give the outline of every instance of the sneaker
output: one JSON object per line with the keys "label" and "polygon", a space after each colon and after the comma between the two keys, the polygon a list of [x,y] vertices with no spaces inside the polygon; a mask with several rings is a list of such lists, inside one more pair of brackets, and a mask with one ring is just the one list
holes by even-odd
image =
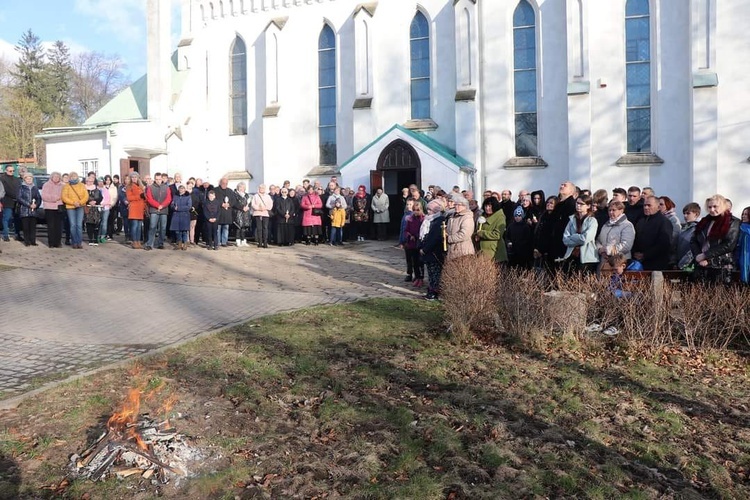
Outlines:
{"label": "sneaker", "polygon": [[94,246],[95,244],[96,243],[90,242],[89,241],[88,246]]}
{"label": "sneaker", "polygon": [[603,328],[600,324],[596,323],[592,323],[585,328],[586,333],[594,333],[601,332]]}
{"label": "sneaker", "polygon": [[413,280],[412,275],[406,275],[406,277],[404,279],[405,282],[412,282]]}
{"label": "sneaker", "polygon": [[432,292],[428,292],[424,297],[424,299],[430,301],[434,301],[438,299],[438,295]]}
{"label": "sneaker", "polygon": [[602,331],[603,334],[609,336],[616,336],[619,332],[619,331],[616,327],[612,326],[608,327]]}
{"label": "sneaker", "polygon": [[147,245],[143,247],[145,251],[146,250],[148,251],[152,250],[152,247]]}

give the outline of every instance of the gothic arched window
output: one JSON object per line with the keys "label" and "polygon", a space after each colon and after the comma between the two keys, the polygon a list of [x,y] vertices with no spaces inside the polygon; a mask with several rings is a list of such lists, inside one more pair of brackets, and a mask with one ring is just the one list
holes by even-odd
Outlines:
{"label": "gothic arched window", "polygon": [[241,37],[237,36],[231,46],[230,67],[230,135],[242,135],[247,133],[248,120],[247,115],[247,67],[246,46]]}
{"label": "gothic arched window", "polygon": [[536,45],[535,12],[527,0],[521,0],[515,10],[513,15],[514,81],[515,148],[516,157],[533,157],[538,155],[537,104],[537,68]]}
{"label": "gothic arched window", "polygon": [[625,25],[626,53],[626,103],[627,125],[627,153],[644,153],[651,152],[651,61],[649,4],[648,0],[628,0],[626,4]]}
{"label": "gothic arched window", "polygon": [[417,12],[412,21],[410,29],[410,43],[411,65],[410,75],[411,79],[411,119],[426,119],[430,118],[431,83],[430,78],[430,39],[429,24],[424,14]]}
{"label": "gothic arched window", "polygon": [[326,24],[323,28],[319,37],[318,58],[318,80],[319,114],[318,118],[319,124],[319,157],[320,165],[335,165],[337,161],[336,140],[336,113],[337,109],[336,102],[336,44],[335,35],[331,27]]}

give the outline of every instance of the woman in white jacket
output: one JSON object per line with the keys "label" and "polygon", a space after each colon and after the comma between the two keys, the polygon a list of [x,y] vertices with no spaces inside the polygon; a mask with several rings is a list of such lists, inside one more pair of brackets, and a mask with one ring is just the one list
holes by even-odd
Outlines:
{"label": "woman in white jacket", "polygon": [[585,274],[595,273],[599,261],[595,241],[598,225],[597,221],[593,214],[593,204],[591,196],[581,194],[576,201],[576,213],[570,217],[563,235],[563,242],[567,248],[564,257],[563,269],[567,272],[581,272]]}
{"label": "woman in white jacket", "polygon": [[388,195],[384,193],[382,188],[378,188],[372,199],[371,205],[373,212],[373,220],[376,230],[376,238],[380,241],[385,240],[387,226],[390,222],[389,211],[389,199]]}
{"label": "woman in white jacket", "polygon": [[630,260],[631,256],[631,251],[635,238],[635,230],[633,225],[627,218],[624,212],[625,208],[622,202],[616,200],[611,202],[608,207],[608,212],[609,218],[602,228],[598,237],[596,245],[600,260],[600,270],[607,261],[609,257],[618,254],[623,255],[626,259]]}

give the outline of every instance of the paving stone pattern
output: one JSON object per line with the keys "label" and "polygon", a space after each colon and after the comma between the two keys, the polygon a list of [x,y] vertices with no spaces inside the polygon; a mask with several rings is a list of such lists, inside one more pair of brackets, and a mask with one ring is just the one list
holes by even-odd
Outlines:
{"label": "paving stone pattern", "polygon": [[261,249],[251,246],[246,248],[228,247],[215,251],[193,246],[187,251],[161,250],[137,251],[123,244],[121,240],[94,247],[49,249],[43,238],[37,247],[26,247],[15,241],[0,243],[0,303],[4,312],[0,315],[0,398],[16,396],[43,381],[80,373],[189,339],[201,333],[274,313],[323,304],[346,302],[372,297],[420,297],[420,293],[403,282],[404,270],[403,252],[388,242],[353,243],[342,247],[296,245],[292,247]]}

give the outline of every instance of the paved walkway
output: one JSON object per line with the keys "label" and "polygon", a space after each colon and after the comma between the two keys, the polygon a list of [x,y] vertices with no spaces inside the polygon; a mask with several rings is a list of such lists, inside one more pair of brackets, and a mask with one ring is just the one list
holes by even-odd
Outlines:
{"label": "paved walkway", "polygon": [[47,248],[43,238],[37,247],[25,247],[19,242],[0,242],[0,399],[18,396],[45,380],[83,373],[94,368],[189,339],[201,333],[277,312],[318,305],[352,301],[372,297],[417,297],[421,295],[403,282],[403,252],[393,247],[393,241],[354,243],[341,247],[295,245],[291,247],[265,249],[228,247],[215,252],[193,246],[187,251],[161,250],[137,251],[117,242],[77,250]]}

